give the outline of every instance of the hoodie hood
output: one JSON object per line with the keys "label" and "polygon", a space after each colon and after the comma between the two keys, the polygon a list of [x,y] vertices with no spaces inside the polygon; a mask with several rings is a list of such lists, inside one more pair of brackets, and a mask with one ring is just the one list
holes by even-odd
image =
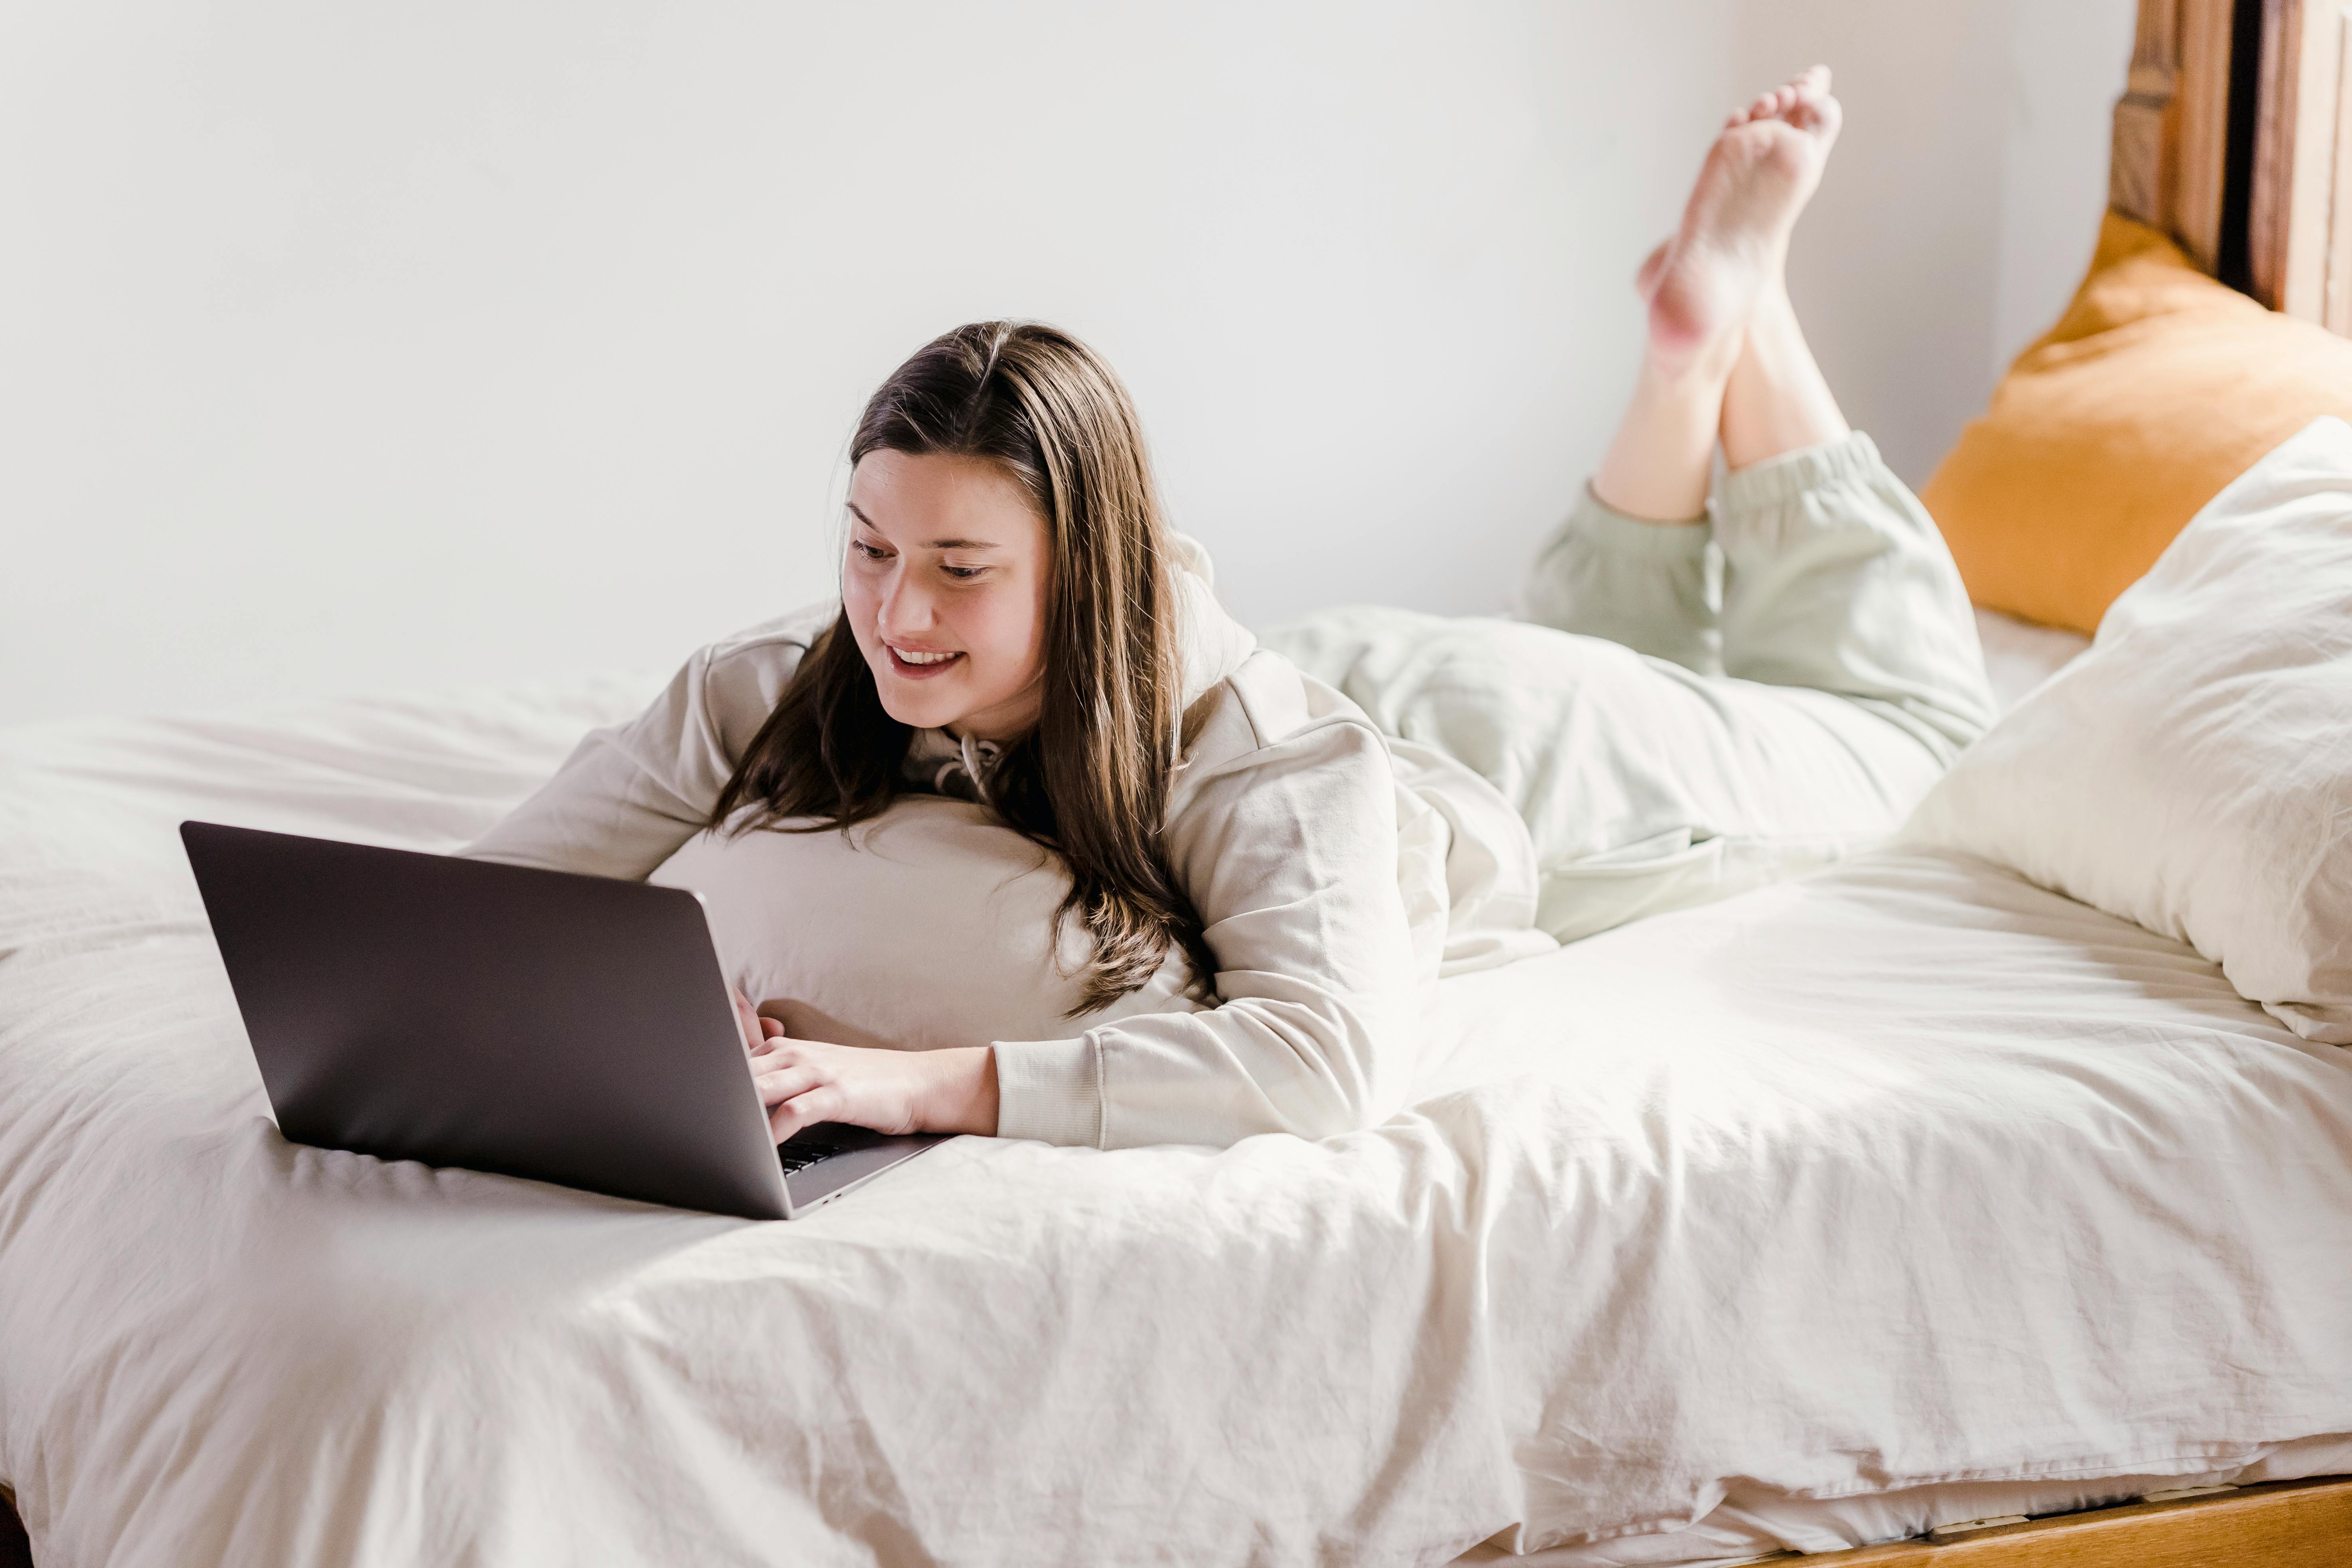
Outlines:
{"label": "hoodie hood", "polygon": [[1206,550],[1191,536],[1169,529],[1171,583],[1174,593],[1181,685],[1181,711],[1189,711],[1202,697],[1234,674],[1256,648],[1256,637],[1224,611],[1213,594],[1213,564]]}

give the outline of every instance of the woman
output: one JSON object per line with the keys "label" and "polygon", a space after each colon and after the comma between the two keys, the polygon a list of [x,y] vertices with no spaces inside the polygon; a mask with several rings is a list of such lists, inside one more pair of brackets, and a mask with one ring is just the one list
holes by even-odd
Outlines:
{"label": "woman", "polygon": [[[1552,811],[1450,726],[1443,680],[1367,681],[1363,622],[1327,616],[1281,639],[1329,681],[1254,639],[1217,608],[1199,550],[1165,528],[1134,410],[1106,364],[1053,329],[986,322],[946,334],[899,368],[867,405],[855,437],[841,603],[703,649],[638,721],[591,736],[549,785],[468,852],[509,862],[641,879],[702,829],[851,825],[880,815],[900,793],[962,795],[1060,853],[1072,880],[1065,913],[1090,941],[1084,1005],[1113,1002],[1173,963],[1186,964],[1206,1006],[1073,1026],[1069,1037],[909,1052],[755,1035],[753,1071],[779,1140],[819,1121],[1116,1147],[1171,1141],[1222,1144],[1264,1131],[1321,1136],[1376,1121],[1404,1089],[1415,1016],[1439,970],[1503,962],[1607,921],[1575,896],[1551,917]],[[1865,833],[1885,829],[1988,715],[1965,600],[1931,523],[1837,414],[1780,286],[1787,237],[1838,128],[1820,68],[1734,116],[1711,153],[1678,234],[1642,270],[1652,329],[1633,404],[1583,503],[1537,566],[1525,626],[1407,617],[1446,661],[1570,659],[1603,645],[1663,710],[1681,705],[1692,754],[1651,770],[1732,778],[1645,792],[1684,842],[1715,843],[1801,819]],[[1717,437],[1732,469],[1717,525],[1702,518]]]}

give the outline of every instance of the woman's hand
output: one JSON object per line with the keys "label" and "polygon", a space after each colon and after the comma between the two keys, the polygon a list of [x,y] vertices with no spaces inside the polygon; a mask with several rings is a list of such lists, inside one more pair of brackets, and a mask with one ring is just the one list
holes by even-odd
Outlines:
{"label": "woman's hand", "polygon": [[758,1014],[752,1004],[740,989],[730,985],[730,994],[739,1028],[747,1052],[757,1052],[766,1037],[781,1032],[782,1026]]}
{"label": "woman's hand", "polygon": [[751,1066],[775,1138],[780,1143],[809,1125],[826,1121],[845,1122],[888,1133],[925,1131],[994,1135],[998,1124],[998,1091],[992,1049],[986,1047],[914,1051],[852,1047],[788,1037],[776,1019],[758,1018],[764,1037],[751,1051]]}

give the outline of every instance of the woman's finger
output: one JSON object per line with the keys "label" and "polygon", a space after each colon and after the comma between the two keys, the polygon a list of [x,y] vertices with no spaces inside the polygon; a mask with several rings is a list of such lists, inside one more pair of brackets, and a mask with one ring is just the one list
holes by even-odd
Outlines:
{"label": "woman's finger", "polygon": [[778,1104],[770,1115],[770,1125],[777,1142],[781,1143],[804,1129],[821,1122],[838,1120],[845,1097],[836,1087],[827,1084],[818,1084]]}
{"label": "woman's finger", "polygon": [[793,1063],[755,1074],[754,1082],[763,1106],[773,1107],[817,1086],[821,1079],[814,1068],[804,1064]]}
{"label": "woman's finger", "polygon": [[786,1026],[780,1020],[761,1015],[759,1022],[764,1037],[771,1039],[786,1037]]}
{"label": "woman's finger", "polygon": [[773,1035],[764,1038],[750,1051],[757,1071],[778,1058],[811,1059],[813,1055],[803,1048],[809,1043],[781,1035]]}
{"label": "woman's finger", "polygon": [[760,1016],[741,990],[730,985],[730,994],[736,1015],[739,1028],[747,1050],[755,1049],[764,1037]]}
{"label": "woman's finger", "polygon": [[839,1052],[840,1047],[820,1042],[803,1040],[780,1031],[763,1038],[751,1052],[756,1071],[764,1069],[774,1061],[781,1059],[794,1059],[812,1062],[838,1061],[831,1053]]}

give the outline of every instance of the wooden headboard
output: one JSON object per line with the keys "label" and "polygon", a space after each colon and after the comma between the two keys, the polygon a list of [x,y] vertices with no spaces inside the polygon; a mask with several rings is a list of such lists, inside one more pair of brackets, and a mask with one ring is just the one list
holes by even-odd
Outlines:
{"label": "wooden headboard", "polygon": [[2338,198],[2352,182],[2352,0],[2139,0],[2137,37],[2126,94],[2116,106],[2110,186],[2114,209],[2171,233],[2201,268],[2278,310],[2352,335],[2352,196]]}

